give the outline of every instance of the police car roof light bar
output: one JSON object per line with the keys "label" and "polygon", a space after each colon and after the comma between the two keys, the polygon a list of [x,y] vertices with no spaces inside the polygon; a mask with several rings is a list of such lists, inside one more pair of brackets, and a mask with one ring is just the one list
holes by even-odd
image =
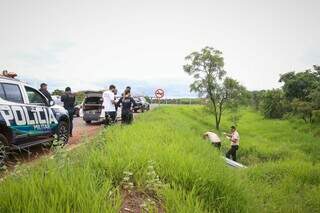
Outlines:
{"label": "police car roof light bar", "polygon": [[17,74],[13,72],[8,72],[7,70],[3,70],[2,73],[3,74],[0,74],[1,75],[8,78],[13,78],[17,77]]}

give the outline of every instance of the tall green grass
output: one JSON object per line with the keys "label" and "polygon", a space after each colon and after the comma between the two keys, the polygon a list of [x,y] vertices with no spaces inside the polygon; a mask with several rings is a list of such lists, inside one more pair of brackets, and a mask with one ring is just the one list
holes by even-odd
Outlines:
{"label": "tall green grass", "polygon": [[[220,157],[229,148],[229,142],[224,140],[221,154],[201,137],[202,133],[213,129],[213,117],[200,106],[159,107],[139,117],[132,126],[115,126],[105,129],[94,141],[68,153],[60,151],[54,159],[45,159],[36,167],[22,167],[0,184],[0,212],[118,212],[121,205],[120,189],[126,173],[132,173],[132,182],[136,189],[147,193],[151,190],[167,212],[310,212],[320,212],[320,184],[319,139],[310,127],[300,125],[296,122],[273,120],[265,120],[259,115],[247,109],[241,111],[241,119],[238,127],[241,137],[239,153],[239,161],[249,166],[249,169],[237,170],[228,168]],[[230,125],[230,115],[226,114],[222,123],[222,131],[227,131]],[[155,176],[160,179],[155,181]]]}

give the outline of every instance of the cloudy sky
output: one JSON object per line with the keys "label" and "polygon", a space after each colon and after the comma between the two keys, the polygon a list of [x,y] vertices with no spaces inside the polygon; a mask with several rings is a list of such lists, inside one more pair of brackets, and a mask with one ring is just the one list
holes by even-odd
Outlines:
{"label": "cloudy sky", "polygon": [[182,70],[185,56],[206,46],[211,46],[223,51],[228,75],[237,79],[249,89],[267,89],[281,86],[278,82],[279,74],[293,70],[301,70],[320,63],[320,0],[314,0],[213,0],[160,0],[156,1],[150,0],[80,0],[76,1],[54,0],[0,0],[0,68],[15,71],[25,79],[36,82],[47,81],[58,87],[69,85],[76,89],[87,89],[101,86],[101,82],[123,79],[127,81],[152,82],[164,87],[169,81],[173,86],[176,82],[180,84],[191,81]]}

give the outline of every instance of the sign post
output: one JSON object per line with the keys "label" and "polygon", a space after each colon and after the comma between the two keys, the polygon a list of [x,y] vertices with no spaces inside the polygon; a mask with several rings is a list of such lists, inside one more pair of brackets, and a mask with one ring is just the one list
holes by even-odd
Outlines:
{"label": "sign post", "polygon": [[157,89],[155,92],[155,96],[158,100],[158,103],[160,107],[160,99],[164,97],[164,90],[162,89]]}

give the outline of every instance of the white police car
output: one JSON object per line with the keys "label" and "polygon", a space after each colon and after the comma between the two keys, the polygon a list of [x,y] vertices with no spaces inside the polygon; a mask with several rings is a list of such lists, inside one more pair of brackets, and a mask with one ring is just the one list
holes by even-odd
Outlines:
{"label": "white police car", "polygon": [[13,78],[15,74],[4,72],[4,74],[0,76],[0,164],[6,156],[7,149],[20,149],[43,143],[52,142],[55,138],[67,144],[69,137],[69,119],[67,111],[63,107],[55,105],[53,101],[49,102],[45,96],[41,92],[22,82]]}

